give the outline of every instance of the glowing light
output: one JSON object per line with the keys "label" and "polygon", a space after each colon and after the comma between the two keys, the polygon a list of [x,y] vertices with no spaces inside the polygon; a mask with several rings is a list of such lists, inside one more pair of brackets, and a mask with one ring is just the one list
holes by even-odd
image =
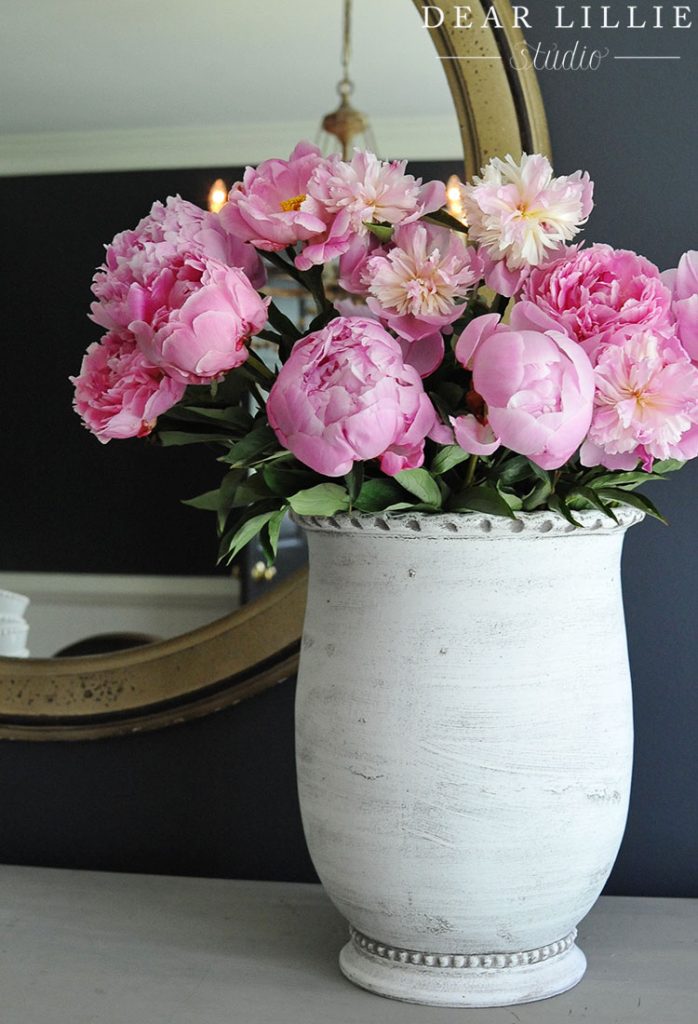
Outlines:
{"label": "glowing light", "polygon": [[214,182],[209,191],[208,196],[208,210],[214,213],[218,213],[227,202],[228,192],[228,187],[225,181],[219,178]]}
{"label": "glowing light", "polygon": [[449,177],[446,187],[446,192],[448,212],[455,218],[466,224],[466,220],[462,204],[461,181],[458,175],[453,174]]}

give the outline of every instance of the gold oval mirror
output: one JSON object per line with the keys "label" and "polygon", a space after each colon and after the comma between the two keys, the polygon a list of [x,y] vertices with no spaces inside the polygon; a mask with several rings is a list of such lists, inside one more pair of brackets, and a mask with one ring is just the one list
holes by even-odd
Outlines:
{"label": "gold oval mirror", "polygon": [[[67,658],[0,659],[0,738],[28,740],[89,739],[167,726],[222,709],[294,676],[297,665],[305,602],[306,576],[303,570],[254,602],[216,621],[175,638],[109,654]],[[548,133],[535,72],[515,70],[512,56],[524,43],[507,0],[472,1],[472,28],[457,28],[452,3],[426,5],[418,0],[403,0],[415,6],[424,31],[430,34],[447,79],[458,119],[467,175],[476,172],[491,156],[549,151]]]}

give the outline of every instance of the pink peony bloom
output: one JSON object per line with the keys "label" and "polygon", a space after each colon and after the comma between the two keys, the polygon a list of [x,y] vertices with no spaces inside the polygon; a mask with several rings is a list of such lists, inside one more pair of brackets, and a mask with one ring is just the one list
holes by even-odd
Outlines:
{"label": "pink peony bloom", "polygon": [[203,384],[217,379],[225,372],[242,364],[249,357],[245,342],[266,324],[269,299],[264,299],[254,290],[243,271],[210,261],[202,275],[198,290],[189,294],[180,307],[161,309],[151,324],[146,321],[132,321],[131,328],[145,356],[174,379],[187,384]]}
{"label": "pink peony bloom", "polygon": [[367,303],[370,309],[383,320],[390,329],[408,341],[416,342],[449,327],[463,311],[462,301],[480,280],[480,263],[474,251],[466,246],[461,238],[447,229],[422,223],[410,223],[396,229],[392,244],[388,249],[370,257],[366,263],[365,278],[369,293]]}
{"label": "pink peony bloom", "polygon": [[308,183],[315,170],[326,163],[319,149],[307,142],[301,142],[295,147],[288,160],[272,159],[262,162],[257,168],[247,167],[242,181],[235,184],[229,194],[228,201],[220,213],[221,222],[226,230],[236,237],[264,251],[276,252],[323,232],[328,218],[319,215],[307,201]]}
{"label": "pink peony bloom", "polygon": [[532,268],[527,266],[513,270],[509,270],[504,260],[493,260],[484,248],[479,251],[482,270],[482,276],[487,286],[493,291],[508,298],[515,296],[520,291],[531,272]]}
{"label": "pink peony bloom", "polygon": [[693,250],[683,254],[677,269],[665,272],[662,276],[663,283],[672,291],[672,311],[676,321],[676,329],[682,344],[694,362],[698,362],[698,251]]}
{"label": "pink peony bloom", "polygon": [[399,344],[377,322],[359,317],[337,318],[322,330],[308,335],[296,344],[270,392],[266,408],[269,421],[280,442],[302,462],[323,475],[337,477],[349,472],[354,462],[379,458],[384,472],[391,476],[402,469],[419,467],[423,461],[424,439],[434,425],[435,413],[416,371],[404,364]]}
{"label": "pink peony bloom", "polygon": [[581,461],[586,466],[602,465],[610,469],[633,469],[641,458],[645,470],[650,470],[654,459],[676,459],[684,461],[698,455],[698,372],[676,338],[641,329],[616,339],[601,352],[595,370],[596,391],[593,416],[588,438],[581,451]]}
{"label": "pink peony bloom", "polygon": [[145,436],[153,429],[157,417],[173,406],[182,398],[186,386],[165,375],[162,370],[149,364],[137,346],[134,338],[128,335],[106,334],[100,343],[93,343],[85,354],[79,375],[70,379],[75,386],[74,407],[85,425],[103,444],[114,438],[119,439]]}
{"label": "pink peony bloom", "polygon": [[511,323],[517,329],[547,330],[551,328],[563,331],[581,344],[594,363],[601,348],[624,327],[637,327],[672,331],[671,293],[662,281],[657,267],[631,251],[617,250],[605,244],[596,244],[587,249],[569,249],[565,255],[539,270],[534,270],[524,287],[521,299],[512,312]]}
{"label": "pink peony bloom", "polygon": [[367,232],[366,223],[406,224],[445,205],[445,187],[442,182],[433,181],[426,184],[405,173],[406,161],[382,162],[372,153],[357,150],[349,163],[333,157],[319,165],[308,184],[308,201],[305,208],[327,222],[329,226],[310,241],[296,258],[296,266],[303,271],[345,254],[357,235],[364,236]]}
{"label": "pink peony bloom", "polygon": [[385,251],[378,239],[372,234],[355,236],[346,252],[340,255],[339,262],[338,282],[341,288],[351,295],[365,297],[368,293],[368,260],[377,255],[383,255]]}
{"label": "pink peony bloom", "polygon": [[587,357],[580,347],[560,332],[516,331],[497,322],[494,316],[476,318],[462,334],[456,347],[456,357],[466,368],[472,367],[474,393],[468,396],[470,415],[481,427],[490,426],[491,432],[478,431],[471,419],[461,423],[456,436],[460,444],[459,433],[471,446],[464,448],[477,454],[491,454],[472,449],[473,442],[490,447],[498,440],[506,447],[529,458],[544,469],[557,469],[571,457],[586,436],[591,420],[594,392],[593,370]]}
{"label": "pink peony bloom", "polygon": [[494,157],[473,182],[462,187],[462,201],[469,228],[469,237],[483,248],[494,262],[503,261],[507,271],[512,272],[540,265],[557,246],[571,240],[588,218],[593,206],[593,185],[588,175],[578,171],[573,175],[554,178],[552,167],[545,156],[524,154],[518,164],[509,154],[504,161]]}
{"label": "pink peony bloom", "polygon": [[218,216],[202,210],[178,197],[169,197],[165,205],[157,202],[135,228],[118,234],[107,248],[105,263],[94,276],[92,290],[98,301],[91,305],[91,319],[109,330],[122,330],[135,320],[151,322],[162,306],[180,306],[189,294],[196,290],[208,260],[214,260],[242,269],[256,288],[267,280],[260,260],[253,248],[226,234],[222,229]]}
{"label": "pink peony bloom", "polygon": [[489,423],[480,421],[476,415],[469,413],[462,416],[450,418],[452,425],[456,443],[465,451],[472,455],[485,456],[491,455],[501,446],[501,439],[496,437]]}

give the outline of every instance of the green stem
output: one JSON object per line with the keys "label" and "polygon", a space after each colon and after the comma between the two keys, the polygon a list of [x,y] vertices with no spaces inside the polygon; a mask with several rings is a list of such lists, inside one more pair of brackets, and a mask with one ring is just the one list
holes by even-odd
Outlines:
{"label": "green stem", "polygon": [[246,361],[247,366],[257,372],[261,377],[267,381],[273,382],[277,376],[266,365],[266,364],[251,352],[250,352]]}
{"label": "green stem", "polygon": [[257,403],[260,410],[264,410],[266,405],[266,404],[255,382],[249,382],[249,390],[252,395]]}
{"label": "green stem", "polygon": [[468,465],[465,481],[465,486],[469,487],[473,482],[477,465],[479,460],[478,456],[473,454],[470,458]]}
{"label": "green stem", "polygon": [[309,290],[308,286],[303,279],[302,272],[298,271],[296,267],[282,258],[278,253],[257,250],[262,257],[295,280],[304,287]]}
{"label": "green stem", "polygon": [[279,346],[282,344],[282,336],[273,331],[262,330],[257,332],[254,336],[270,342]]}

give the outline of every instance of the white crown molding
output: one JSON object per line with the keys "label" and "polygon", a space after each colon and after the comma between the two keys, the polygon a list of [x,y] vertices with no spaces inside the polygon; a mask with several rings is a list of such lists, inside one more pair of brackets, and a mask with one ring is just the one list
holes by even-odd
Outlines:
{"label": "white crown molding", "polygon": [[[277,123],[211,125],[70,132],[56,132],[4,135],[0,155],[0,176],[13,176],[108,171],[147,170],[168,168],[245,166],[275,156],[286,156],[300,138],[317,139],[317,123],[308,120]],[[454,114],[447,116],[410,118],[378,118],[373,121],[373,129],[380,155],[418,160],[458,159],[460,151],[456,118]]]}

